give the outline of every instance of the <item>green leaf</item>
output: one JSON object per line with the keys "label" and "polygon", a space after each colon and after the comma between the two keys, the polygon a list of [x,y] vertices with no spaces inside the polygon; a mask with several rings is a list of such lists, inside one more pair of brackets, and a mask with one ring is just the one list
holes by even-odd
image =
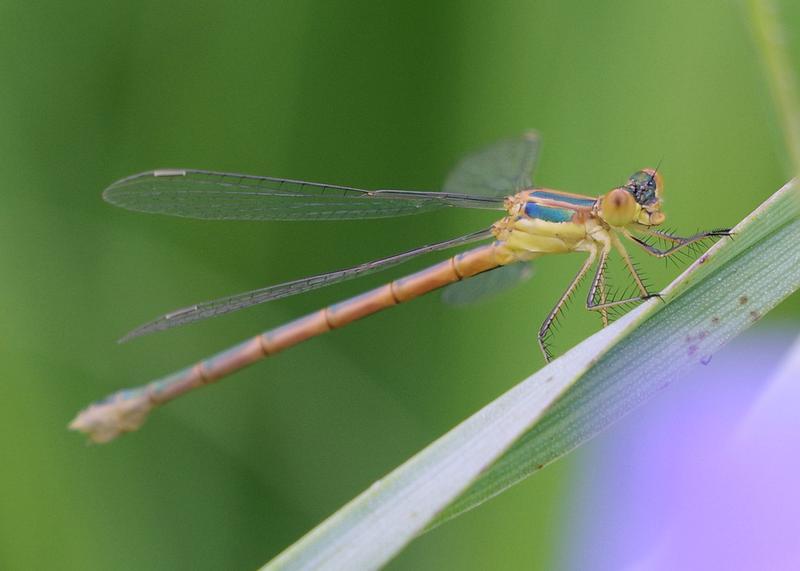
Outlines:
{"label": "green leaf", "polygon": [[418,534],[482,503],[588,440],[683,374],[690,366],[708,362],[715,351],[762,316],[800,286],[800,185],[791,181],[736,227],[734,239],[723,239],[702,256],[663,292],[663,300],[649,301],[551,363],[473,415],[372,486],[273,560],[264,569],[366,569],[382,567]]}

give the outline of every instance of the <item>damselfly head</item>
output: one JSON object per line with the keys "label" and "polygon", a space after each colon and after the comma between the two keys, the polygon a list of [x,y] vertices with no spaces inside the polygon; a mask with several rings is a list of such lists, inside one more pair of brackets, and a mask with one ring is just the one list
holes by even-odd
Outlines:
{"label": "damselfly head", "polygon": [[662,176],[657,169],[647,168],[636,172],[629,179],[625,187],[642,209],[637,221],[638,223],[646,225],[658,225],[663,223],[665,219],[665,215],[661,210],[661,200],[663,189],[663,180]]}
{"label": "damselfly head", "polygon": [[601,218],[612,227],[623,227],[631,224],[656,225],[663,223],[665,216],[661,210],[661,196],[663,185],[663,179],[657,170],[648,168],[636,172],[630,177],[625,185],[612,190],[601,198],[599,204],[599,213]]}
{"label": "damselfly head", "polygon": [[643,206],[652,206],[660,200],[663,187],[663,180],[661,174],[654,169],[647,168],[636,172],[629,179],[625,186],[628,191],[632,194],[637,203]]}

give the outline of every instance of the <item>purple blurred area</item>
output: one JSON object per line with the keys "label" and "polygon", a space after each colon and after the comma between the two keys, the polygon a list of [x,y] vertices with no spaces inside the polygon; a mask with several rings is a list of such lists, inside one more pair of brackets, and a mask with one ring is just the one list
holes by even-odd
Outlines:
{"label": "purple blurred area", "polygon": [[561,568],[587,570],[660,570],[723,569],[727,570],[800,569],[800,488],[798,484],[800,469],[800,347],[795,332],[760,329],[739,338],[714,357],[708,365],[699,367],[579,452],[579,468],[570,514],[566,520]]}

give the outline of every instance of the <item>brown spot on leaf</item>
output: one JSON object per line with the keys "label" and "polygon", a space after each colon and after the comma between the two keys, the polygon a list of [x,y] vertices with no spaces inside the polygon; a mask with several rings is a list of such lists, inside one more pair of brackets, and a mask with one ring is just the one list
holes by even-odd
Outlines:
{"label": "brown spot on leaf", "polygon": [[746,295],[743,295],[739,297],[739,303],[740,305],[744,305],[748,303],[749,299]]}
{"label": "brown spot on leaf", "polygon": [[721,322],[720,321],[719,317],[715,316],[713,318],[712,316],[711,322],[713,325],[717,325]]}
{"label": "brown spot on leaf", "polygon": [[755,310],[752,310],[749,315],[753,321],[757,321],[761,316],[759,312]]}

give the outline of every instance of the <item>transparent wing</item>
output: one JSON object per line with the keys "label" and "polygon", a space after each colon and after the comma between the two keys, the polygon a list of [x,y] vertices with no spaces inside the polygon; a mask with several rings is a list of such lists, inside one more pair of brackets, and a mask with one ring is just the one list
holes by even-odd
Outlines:
{"label": "transparent wing", "polygon": [[460,306],[487,299],[508,289],[532,277],[534,271],[531,263],[521,262],[497,268],[467,279],[446,286],[442,292],[442,299],[445,303],[456,306]]}
{"label": "transparent wing", "polygon": [[334,220],[390,217],[427,212],[449,206],[491,209],[503,209],[502,200],[492,196],[479,196],[474,193],[467,194],[394,190],[370,190],[287,179],[199,170],[183,170],[171,169],[145,172],[119,180],[105,190],[103,196],[106,201],[131,210],[202,219],[225,220]]}
{"label": "transparent wing", "polygon": [[445,182],[443,190],[447,193],[455,193],[478,196],[505,197],[532,187],[532,174],[535,167],[541,140],[536,132],[528,131],[520,137],[503,140],[464,158],[451,172]]}
{"label": "transparent wing", "polygon": [[201,303],[166,314],[133,330],[119,341],[124,342],[139,336],[239,310],[258,304],[312,290],[388,268],[424,254],[451,248],[493,237],[490,228],[453,239],[420,247],[409,251],[349,268],[304,278]]}

